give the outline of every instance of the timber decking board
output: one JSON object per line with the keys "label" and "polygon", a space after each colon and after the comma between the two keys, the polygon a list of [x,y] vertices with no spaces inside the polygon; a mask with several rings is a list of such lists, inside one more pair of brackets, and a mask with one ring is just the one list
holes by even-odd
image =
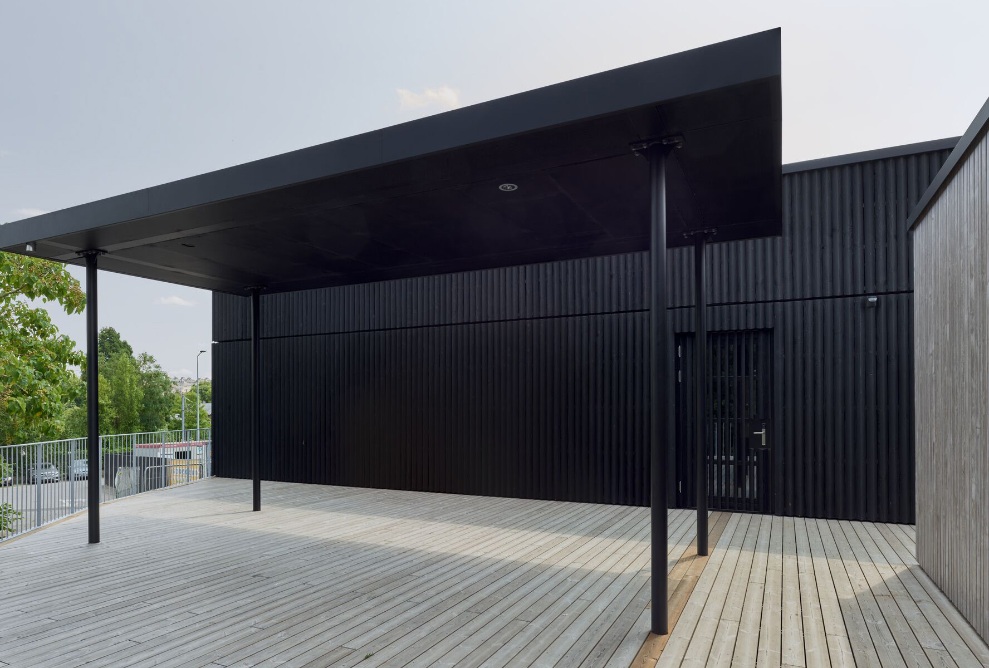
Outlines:
{"label": "timber decking board", "polygon": [[989,666],[989,648],[916,563],[913,526],[714,512],[710,520],[710,556],[697,557],[693,511],[669,511],[670,636],[649,635],[649,511],[645,508],[264,482],[264,511],[251,514],[249,483],[215,478],[178,488],[133,497],[104,506],[103,544],[87,546],[84,514],[0,545],[4,576],[0,617],[1,665],[22,666],[239,666],[578,666],[589,668],[661,665],[718,666]]}
{"label": "timber decking board", "polygon": [[[144,664],[225,667],[276,663],[283,666],[524,665],[560,661],[598,665],[635,654],[644,636],[634,632],[648,605],[649,511],[643,508],[265,482],[262,513],[251,513],[249,482],[212,479],[181,488],[136,496],[103,507],[103,544],[87,546],[85,515],[0,546],[4,571],[3,604],[0,608],[0,638],[4,662],[12,666],[127,666]],[[690,511],[671,511],[669,567],[675,565],[694,537]]]}
{"label": "timber decking board", "polygon": [[[962,668],[989,666],[989,648],[916,563],[913,527],[901,525],[733,514],[726,530],[717,541],[682,616],[675,623],[658,660],[658,666],[862,666],[955,666]],[[638,668],[652,665],[641,652],[634,665]]]}

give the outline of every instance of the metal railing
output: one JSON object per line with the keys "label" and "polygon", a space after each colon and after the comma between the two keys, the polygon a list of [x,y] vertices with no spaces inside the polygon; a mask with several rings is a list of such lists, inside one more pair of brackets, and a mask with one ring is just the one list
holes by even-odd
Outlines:
{"label": "metal railing", "polygon": [[[87,457],[87,437],[52,441],[0,446],[0,541],[55,521],[87,507],[88,468]],[[100,498],[102,502],[151,490],[186,484],[212,475],[211,429],[191,429],[101,436],[99,464]]]}

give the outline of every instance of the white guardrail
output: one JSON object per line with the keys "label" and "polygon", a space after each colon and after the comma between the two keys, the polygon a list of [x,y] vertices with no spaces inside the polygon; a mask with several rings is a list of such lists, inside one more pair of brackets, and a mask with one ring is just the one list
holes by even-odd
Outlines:
{"label": "white guardrail", "polygon": [[[0,541],[55,521],[87,507],[87,489],[89,474],[87,459],[87,437],[61,440],[0,446]],[[152,490],[190,483],[212,475],[211,429],[191,429],[101,436],[99,477],[101,502]]]}

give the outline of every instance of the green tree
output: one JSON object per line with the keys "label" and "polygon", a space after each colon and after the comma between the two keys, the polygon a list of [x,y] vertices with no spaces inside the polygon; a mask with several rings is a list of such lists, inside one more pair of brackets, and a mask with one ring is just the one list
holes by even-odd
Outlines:
{"label": "green tree", "polygon": [[[88,433],[86,398],[86,383],[80,378],[76,377],[75,382],[80,388],[74,400],[65,406],[62,422],[63,430],[60,437],[65,438],[86,437]],[[100,373],[99,382],[99,397],[98,402],[102,433],[108,433],[106,425],[114,423],[117,419],[110,385],[105,376]]]}
{"label": "green tree", "polygon": [[195,411],[197,405],[199,406],[200,418],[200,427],[204,429],[211,427],[211,416],[206,412],[204,404],[212,402],[212,389],[210,381],[201,381],[199,391],[200,400],[197,402],[197,391],[194,385],[187,394],[187,427],[195,428],[196,424],[196,418]]}
{"label": "green tree", "polygon": [[113,408],[113,414],[101,414],[101,432],[105,434],[118,434],[136,432],[141,430],[140,418],[143,407],[143,394],[141,373],[137,360],[121,351],[109,357],[101,369],[101,387],[105,376]]}
{"label": "green tree", "polygon": [[[134,356],[132,347],[112,326],[100,330],[98,338],[98,352],[100,363],[99,389],[100,427],[101,434],[116,434],[159,430],[168,427],[172,413],[174,392],[171,381],[152,355],[145,353]],[[83,399],[78,399],[65,408],[65,436],[84,436],[86,432],[86,408]],[[77,379],[83,390],[80,394],[85,397],[85,381]]]}
{"label": "green tree", "polygon": [[123,339],[119,333],[113,327],[106,327],[101,329],[98,335],[98,353],[101,364],[105,364],[118,355],[122,355],[128,357],[134,357],[134,352],[132,346]]}
{"label": "green tree", "polygon": [[56,302],[69,314],[81,312],[85,306],[85,297],[80,285],[60,264],[41,259],[0,252],[0,408],[0,443],[17,443],[56,437],[61,433],[65,405],[71,402],[79,388],[72,366],[83,366],[84,357],[71,339],[59,333],[45,308],[31,306],[31,301]]}
{"label": "green tree", "polygon": [[[22,515],[11,503],[4,502],[0,504],[0,537],[3,537],[6,533],[14,531],[17,522],[21,519]],[[0,457],[0,479],[13,474],[13,468],[4,458]]]}
{"label": "green tree", "polygon": [[143,398],[139,417],[140,431],[154,431],[164,428],[168,423],[172,408],[174,392],[170,378],[161,368],[152,355],[143,352],[137,358],[140,375],[140,384]]}
{"label": "green tree", "polygon": [[0,537],[3,537],[6,533],[14,531],[17,523],[22,517],[22,513],[14,508],[12,503],[0,503]]}
{"label": "green tree", "polygon": [[[135,356],[131,345],[112,327],[106,327],[99,332],[98,346],[101,368],[101,431],[108,434],[158,430],[166,427],[171,409],[173,391],[170,380],[151,354],[143,353]],[[103,405],[104,386],[110,401]]]}
{"label": "green tree", "polygon": [[[195,389],[194,387],[185,393],[186,406],[185,427],[188,430],[195,430],[196,426],[196,398]],[[182,429],[182,421],[181,417],[182,409],[182,393],[176,392],[173,397],[173,400],[168,428],[174,430]],[[210,416],[206,413],[204,408],[200,404],[200,428],[205,429],[211,427],[211,421]]]}

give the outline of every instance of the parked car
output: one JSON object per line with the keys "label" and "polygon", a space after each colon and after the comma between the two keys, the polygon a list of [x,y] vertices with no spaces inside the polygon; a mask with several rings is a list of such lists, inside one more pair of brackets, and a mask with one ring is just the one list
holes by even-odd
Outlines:
{"label": "parked car", "polygon": [[58,469],[55,465],[49,462],[42,462],[40,467],[28,469],[28,479],[33,482],[59,482],[60,476]]}
{"label": "parked car", "polygon": [[72,462],[69,473],[70,479],[81,480],[88,479],[88,460],[76,460]]}

